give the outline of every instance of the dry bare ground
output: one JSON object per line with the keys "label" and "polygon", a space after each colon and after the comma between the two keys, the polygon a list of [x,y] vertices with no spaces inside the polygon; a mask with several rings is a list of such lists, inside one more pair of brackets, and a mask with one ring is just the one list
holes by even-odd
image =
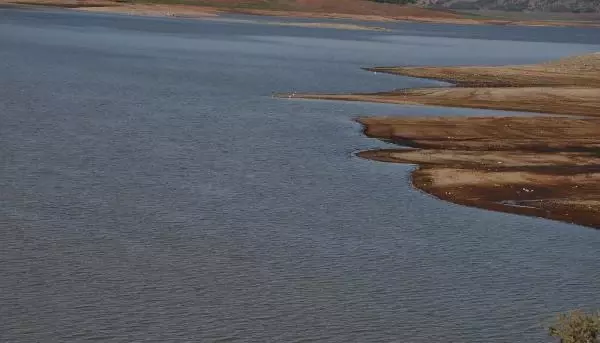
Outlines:
{"label": "dry bare ground", "polygon": [[358,154],[363,157],[379,161],[416,164],[420,166],[413,174],[413,182],[415,186],[440,198],[461,204],[494,210],[550,218],[600,228],[600,118],[600,78],[600,53],[536,65],[496,67],[387,67],[370,69],[403,75],[423,77],[455,83],[457,87],[445,88],[413,89],[373,94],[327,95],[295,95],[295,97],[400,103],[415,103],[433,105],[528,111],[580,116],[574,117],[534,116],[530,117],[471,117],[449,118],[367,117],[358,119],[364,126],[366,135],[400,144],[410,148],[367,151]]}
{"label": "dry bare ground", "polygon": [[[194,17],[202,17],[215,15],[219,13],[243,13],[248,14],[287,17],[320,18],[339,18],[381,21],[400,20],[455,22],[462,22],[463,16],[452,12],[428,9],[412,6],[402,6],[362,0],[282,0],[278,1],[260,0],[160,0],[128,1],[106,0],[0,0],[0,4],[34,5],[69,8],[87,11],[123,13],[141,15]],[[471,20],[464,20],[465,23],[471,23]]]}
{"label": "dry bare ground", "polygon": [[571,20],[502,20],[477,16],[471,16],[451,11],[431,9],[408,5],[401,5],[378,3],[366,0],[140,0],[63,0],[0,0],[0,4],[38,5],[69,8],[86,11],[121,13],[138,15],[167,16],[194,18],[200,18],[217,15],[221,13],[239,13],[257,15],[322,19],[329,18],[377,21],[409,21],[435,23],[476,24],[541,26],[600,26],[597,22]]}
{"label": "dry bare ground", "polygon": [[360,94],[297,94],[293,96],[303,98],[407,104],[416,104],[521,111],[556,114],[586,116],[600,116],[600,52],[537,65],[485,67],[385,67],[369,68],[369,70],[423,78],[434,79],[454,83],[458,87],[446,88],[434,88],[404,89],[387,92]]}
{"label": "dry bare ground", "polygon": [[450,82],[462,87],[517,87],[560,86],[567,87],[571,86],[600,87],[600,53],[577,56],[535,65],[489,66],[441,67],[384,67],[366,68],[367,70],[423,78],[433,79]]}

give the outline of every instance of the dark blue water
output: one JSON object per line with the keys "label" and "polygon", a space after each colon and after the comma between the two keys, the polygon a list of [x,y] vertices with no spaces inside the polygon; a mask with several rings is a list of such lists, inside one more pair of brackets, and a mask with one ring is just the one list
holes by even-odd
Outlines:
{"label": "dark blue water", "polygon": [[318,342],[547,342],[545,325],[556,312],[579,307],[600,307],[600,231],[556,222],[467,208],[439,201],[411,188],[409,177],[412,166],[371,162],[352,156],[358,150],[386,146],[363,136],[353,118],[360,115],[487,115],[492,111],[274,99],[272,92],[303,91],[372,91],[434,84],[428,81],[363,72],[361,66],[409,64],[494,64],[530,62],[600,50],[600,31],[581,29],[487,27],[410,24],[389,25],[393,32],[350,31],[288,27],[236,21],[197,21],[86,14],[73,12],[0,9],[0,316],[0,342]]}

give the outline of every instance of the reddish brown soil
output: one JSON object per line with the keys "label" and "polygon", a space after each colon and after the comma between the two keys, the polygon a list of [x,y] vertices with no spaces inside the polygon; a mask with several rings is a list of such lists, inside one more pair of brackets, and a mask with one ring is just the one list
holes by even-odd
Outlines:
{"label": "reddish brown soil", "polygon": [[112,0],[0,0],[0,4],[20,4],[75,8],[83,10],[124,13],[140,15],[154,15],[192,17],[203,17],[221,12],[288,17],[315,18],[334,18],[377,21],[393,21],[397,20],[436,23],[475,24],[504,25],[548,26],[600,26],[597,22],[551,20],[547,21],[533,20],[502,20],[470,16],[446,10],[437,10],[418,7],[379,3],[367,0],[174,0],[144,0],[138,3],[134,0],[127,2]]}
{"label": "reddish brown soil", "polygon": [[369,15],[387,17],[423,17],[436,18],[459,19],[464,17],[453,12],[427,9],[414,6],[402,6],[390,4],[378,3],[371,1],[349,0],[298,0],[296,1],[289,1],[289,6],[291,10],[306,12],[325,13],[330,14],[334,13],[364,15]]}
{"label": "reddish brown soil", "polygon": [[161,13],[163,7],[168,7],[170,15],[192,16],[206,12],[212,14],[216,11],[264,15],[295,17],[330,18],[341,18],[375,20],[415,20],[434,21],[438,19],[443,21],[448,20],[452,22],[465,19],[461,15],[448,11],[434,10],[411,6],[403,6],[379,3],[365,0],[237,0],[183,0],[179,3],[164,3],[159,0],[127,3],[114,0],[0,0],[0,4],[15,4],[34,5],[98,10],[97,8],[105,7],[104,11],[121,12],[135,14],[146,14],[149,10],[153,14]]}

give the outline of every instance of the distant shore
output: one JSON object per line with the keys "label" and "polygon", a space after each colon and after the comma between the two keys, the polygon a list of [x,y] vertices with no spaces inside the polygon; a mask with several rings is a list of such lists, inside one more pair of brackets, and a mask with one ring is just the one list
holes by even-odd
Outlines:
{"label": "distant shore", "polygon": [[[495,25],[581,27],[600,27],[600,22],[583,18],[579,20],[573,18],[567,19],[552,19],[544,20],[531,18],[508,16],[504,18],[498,16],[490,17],[465,13],[408,6],[380,3],[364,0],[329,0],[307,1],[285,0],[280,1],[240,0],[209,0],[205,1],[167,0],[145,0],[141,1],[113,0],[0,0],[0,5],[40,6],[64,8],[83,11],[137,15],[194,18],[214,17],[226,13],[295,18],[322,19],[342,19],[377,22],[406,21],[411,22],[474,25]],[[342,24],[312,23],[312,25],[303,25],[299,26],[347,29],[366,29],[361,25],[350,26]]]}
{"label": "distant shore", "polygon": [[420,166],[412,175],[413,184],[418,188],[439,198],[460,204],[493,210],[541,217],[600,228],[600,53],[534,65],[495,67],[386,67],[369,69],[375,71],[440,80],[454,83],[457,87],[412,89],[372,94],[294,94],[295,98],[366,101],[406,104],[416,104],[523,111],[559,114],[568,116],[424,118],[413,117],[367,117],[358,119],[368,136],[399,144],[408,148],[365,151],[358,156],[378,161],[416,164]]}

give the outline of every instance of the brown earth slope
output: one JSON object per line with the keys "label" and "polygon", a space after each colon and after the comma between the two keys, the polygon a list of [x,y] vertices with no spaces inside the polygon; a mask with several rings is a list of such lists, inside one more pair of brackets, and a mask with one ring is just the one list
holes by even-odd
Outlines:
{"label": "brown earth slope", "polygon": [[585,18],[564,20],[558,19],[548,20],[491,18],[485,16],[462,13],[441,9],[426,8],[410,5],[402,5],[379,3],[368,0],[0,0],[0,5],[5,4],[35,5],[70,8],[86,11],[109,12],[142,15],[184,17],[190,18],[212,16],[222,13],[235,13],[287,17],[314,18],[333,18],[378,21],[409,21],[439,23],[468,24],[516,25],[553,26],[585,26],[600,27],[600,21],[591,21]]}
{"label": "brown earth slope", "polygon": [[385,162],[414,163],[420,166],[413,174],[413,182],[415,186],[440,198],[461,204],[501,211],[550,218],[600,228],[600,120],[593,117],[600,117],[600,53],[536,65],[497,67],[435,67],[373,68],[375,70],[442,80],[456,83],[458,87],[406,90],[374,94],[328,95],[296,95],[294,97],[426,104],[533,111],[577,115],[581,117],[479,117],[439,118],[383,117],[360,118],[359,122],[364,125],[366,135],[403,145],[410,148],[367,151],[358,154],[362,157]]}
{"label": "brown earth slope", "polygon": [[478,21],[469,19],[464,15],[448,11],[423,8],[415,6],[405,6],[380,3],[364,0],[133,0],[129,1],[125,0],[0,0],[0,4],[34,5],[69,8],[88,11],[124,13],[142,15],[194,17],[202,17],[219,13],[236,13],[288,17],[321,18],[341,18],[380,21],[401,20],[431,22],[477,24]]}

